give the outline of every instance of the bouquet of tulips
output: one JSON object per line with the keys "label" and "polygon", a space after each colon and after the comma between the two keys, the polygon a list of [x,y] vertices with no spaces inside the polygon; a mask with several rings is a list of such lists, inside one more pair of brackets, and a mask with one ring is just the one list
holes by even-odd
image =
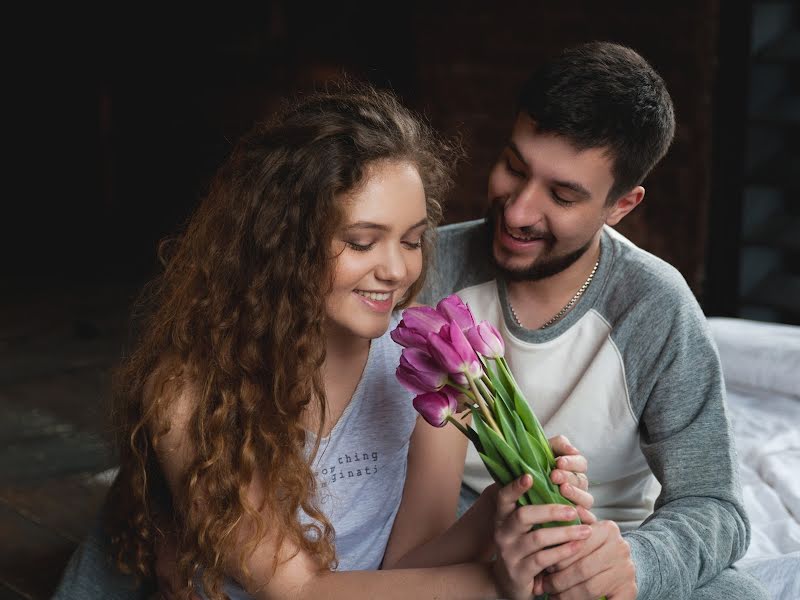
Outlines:
{"label": "bouquet of tulips", "polygon": [[[560,494],[558,487],[550,479],[550,473],[555,467],[555,458],[539,422],[519,388],[504,357],[504,342],[496,328],[486,320],[477,324],[471,310],[454,294],[440,301],[435,308],[420,306],[406,309],[399,324],[391,333],[392,340],[404,347],[396,374],[401,384],[416,395],[412,404],[426,421],[436,427],[443,427],[449,422],[459,429],[475,446],[485,466],[496,482],[505,485],[526,473],[533,478],[533,486],[518,500],[520,504],[573,504]],[[468,409],[472,415],[472,427],[463,423],[453,415]],[[578,524],[577,520],[569,523],[559,522],[549,523],[543,526]]]}

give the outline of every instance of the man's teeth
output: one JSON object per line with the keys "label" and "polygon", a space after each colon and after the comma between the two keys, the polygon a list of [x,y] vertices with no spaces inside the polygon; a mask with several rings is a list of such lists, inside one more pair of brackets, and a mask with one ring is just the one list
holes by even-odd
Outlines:
{"label": "man's teeth", "polygon": [[356,293],[374,301],[383,301],[387,300],[391,297],[391,293],[387,292],[384,293],[368,292],[357,290],[356,289]]}
{"label": "man's teeth", "polygon": [[520,235],[510,234],[512,238],[522,241],[534,241],[532,240],[542,239],[541,237],[537,236],[524,236]]}

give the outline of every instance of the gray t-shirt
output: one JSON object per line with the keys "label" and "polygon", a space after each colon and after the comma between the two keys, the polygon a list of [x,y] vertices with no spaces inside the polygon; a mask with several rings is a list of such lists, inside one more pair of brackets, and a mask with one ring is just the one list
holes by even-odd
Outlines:
{"label": "gray t-shirt", "polygon": [[[409,442],[416,422],[417,414],[412,405],[412,395],[398,383],[395,374],[402,348],[391,340],[389,333],[400,320],[400,314],[394,314],[388,331],[381,337],[372,341],[364,371],[351,400],[329,435],[321,440],[317,454],[312,464],[319,486],[319,506],[334,528],[339,571],[374,570],[380,567],[391,530],[401,501],[406,475]],[[243,600],[252,598],[232,580],[225,585],[225,590],[232,600]],[[306,514],[300,514],[300,522],[311,522]],[[312,439],[307,442],[308,451],[314,446]]]}
{"label": "gray t-shirt", "polygon": [[[624,534],[632,549],[640,598],[687,597],[743,555],[749,543],[750,531],[742,500],[733,439],[727,413],[719,359],[705,317],[682,276],[672,266],[642,250],[608,226],[602,233],[599,269],[583,297],[563,319],[545,330],[528,331],[515,323],[509,311],[505,283],[494,274],[490,259],[489,233],[481,220],[440,227],[436,260],[421,301],[430,304],[451,293],[463,293],[485,317],[507,332],[513,371],[530,383],[529,402],[543,401],[539,407],[553,430],[548,434],[575,432],[570,442],[596,456],[589,463],[589,478],[598,477],[601,506],[611,518],[629,521],[633,529]],[[646,483],[653,475],[661,486],[651,514],[643,513],[651,488]]]}

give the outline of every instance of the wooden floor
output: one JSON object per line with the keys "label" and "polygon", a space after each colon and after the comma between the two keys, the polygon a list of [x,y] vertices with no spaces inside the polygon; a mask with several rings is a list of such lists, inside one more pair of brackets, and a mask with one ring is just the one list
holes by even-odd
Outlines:
{"label": "wooden floor", "polygon": [[115,463],[110,448],[109,404],[110,368],[118,362],[128,330],[127,319],[136,285],[73,286],[56,290],[24,291],[23,286],[0,297],[0,600],[49,599],[69,556],[86,531],[104,497],[109,474]]}

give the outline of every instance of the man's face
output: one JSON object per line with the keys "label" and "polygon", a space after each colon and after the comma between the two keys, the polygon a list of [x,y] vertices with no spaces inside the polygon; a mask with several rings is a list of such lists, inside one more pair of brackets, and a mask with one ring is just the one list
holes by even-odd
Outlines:
{"label": "man's face", "polygon": [[612,161],[601,147],[578,151],[565,139],[537,132],[535,122],[525,114],[520,114],[514,126],[510,141],[503,150],[489,177],[488,194],[490,204],[489,221],[493,231],[492,254],[499,270],[513,280],[535,280],[551,276],[569,267],[589,248],[598,235],[611,209],[606,206],[606,199],[614,182],[611,171]]}

